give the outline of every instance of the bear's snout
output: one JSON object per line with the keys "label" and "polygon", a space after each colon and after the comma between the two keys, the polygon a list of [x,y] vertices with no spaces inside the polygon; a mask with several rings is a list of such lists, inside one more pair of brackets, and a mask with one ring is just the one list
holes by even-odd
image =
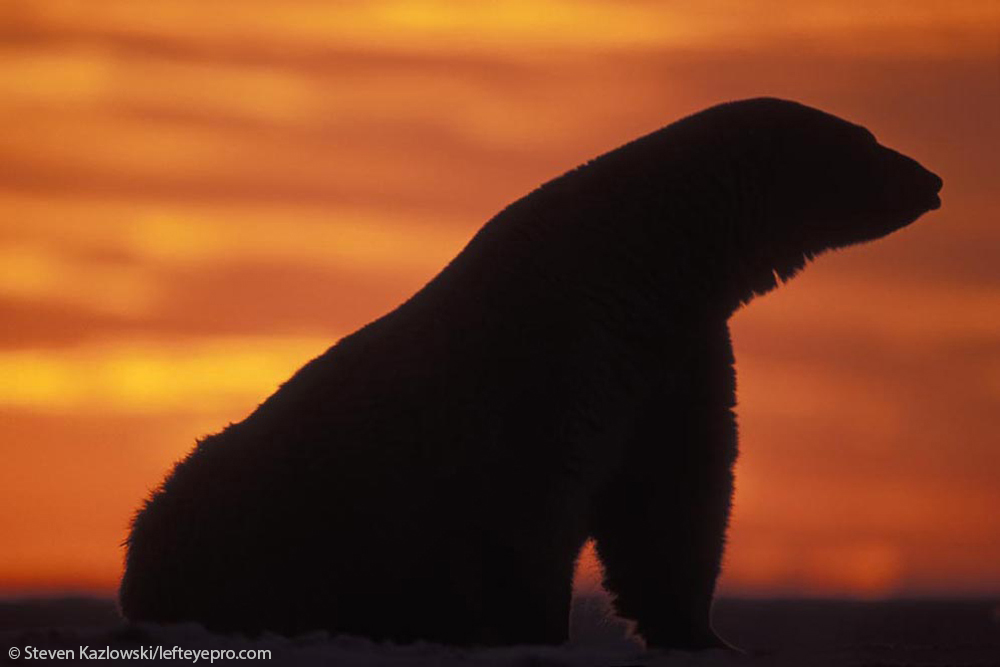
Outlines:
{"label": "bear's snout", "polygon": [[938,209],[941,205],[939,193],[943,185],[941,177],[922,166],[919,162],[890,148],[882,147],[885,164],[883,172],[885,176],[883,194],[889,209],[912,211],[920,213]]}

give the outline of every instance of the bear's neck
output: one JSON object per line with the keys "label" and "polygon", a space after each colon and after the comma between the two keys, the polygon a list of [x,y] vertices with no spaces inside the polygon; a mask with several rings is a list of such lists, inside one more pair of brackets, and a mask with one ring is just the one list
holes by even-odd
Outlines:
{"label": "bear's neck", "polygon": [[521,323],[530,319],[539,332],[552,331],[602,329],[624,336],[658,337],[678,326],[679,319],[723,323],[752,291],[731,291],[725,282],[743,279],[729,255],[735,248],[704,241],[704,228],[684,222],[694,215],[698,221],[708,221],[708,214],[699,216],[689,209],[648,222],[645,229],[635,221],[640,212],[604,205],[574,195],[555,202],[560,194],[541,190],[519,201],[491,220],[441,274],[416,298],[434,301],[443,311],[460,312],[481,323],[515,314]]}
{"label": "bear's neck", "polygon": [[710,197],[691,197],[692,183],[680,183],[637,196],[625,186],[592,191],[565,177],[552,182],[511,205],[488,223],[429,287],[469,299],[470,304],[486,305],[486,313],[523,311],[536,304],[538,316],[577,321],[582,327],[599,320],[604,324],[643,328],[667,326],[678,317],[725,321],[739,306],[779,284],[768,260],[752,248],[756,240],[747,231],[761,228],[755,217],[764,215],[759,206],[747,205],[741,192],[729,192],[717,182]]}

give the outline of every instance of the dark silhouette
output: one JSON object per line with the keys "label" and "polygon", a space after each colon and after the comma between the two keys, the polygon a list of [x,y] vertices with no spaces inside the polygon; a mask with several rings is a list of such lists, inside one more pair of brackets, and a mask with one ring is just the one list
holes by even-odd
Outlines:
{"label": "dark silhouette", "polygon": [[595,537],[617,608],[654,647],[702,648],[722,645],[710,627],[709,612],[724,542],[736,449],[733,358],[726,321],[736,308],[793,276],[814,254],[880,237],[937,208],[941,180],[911,159],[878,144],[866,129],[793,102],[757,99],[715,106],[619,148],[539,188],[492,219],[446,269],[401,307],[344,339],[298,372],[247,419],[201,441],[146,503],[133,521],[120,595],[123,612],[132,620],[199,621],[217,631],[298,633],[318,629],[404,642],[420,639],[459,644],[559,643],[566,640],[574,559],[587,536]]}

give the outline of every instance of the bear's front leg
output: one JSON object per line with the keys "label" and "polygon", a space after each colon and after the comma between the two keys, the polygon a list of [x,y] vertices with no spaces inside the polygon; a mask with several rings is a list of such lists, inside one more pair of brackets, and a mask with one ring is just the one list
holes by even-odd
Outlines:
{"label": "bear's front leg", "polygon": [[604,584],[614,596],[618,614],[636,622],[636,628],[650,648],[701,649],[727,646],[712,630],[709,615],[716,579],[719,573],[730,506],[737,436],[733,411],[735,387],[728,330],[724,329],[684,341],[685,362],[664,364],[665,380],[652,397],[627,446],[622,469],[594,499],[590,529],[605,570]]}

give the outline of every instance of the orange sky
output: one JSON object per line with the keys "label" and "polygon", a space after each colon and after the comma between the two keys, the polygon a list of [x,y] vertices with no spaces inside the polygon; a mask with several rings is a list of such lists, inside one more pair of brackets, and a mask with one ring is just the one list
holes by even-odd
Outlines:
{"label": "orange sky", "polygon": [[912,155],[945,177],[944,208],[887,240],[821,259],[798,279],[734,317],[743,448],[723,590],[734,594],[885,595],[933,593],[1000,594],[1000,230],[996,176],[1000,151],[1000,5],[991,1],[747,2],[724,0],[703,3],[526,1],[479,3],[452,1],[341,3],[315,0],[101,0],[8,0],[0,6],[0,534],[0,595],[75,590],[110,592],[120,573],[122,541],[132,509],[197,437],[240,419],[296,368],[340,337],[401,302],[436,272],[495,211],[565,169],[699,108],[729,99],[766,94],[798,99],[869,126],[883,142]]}

